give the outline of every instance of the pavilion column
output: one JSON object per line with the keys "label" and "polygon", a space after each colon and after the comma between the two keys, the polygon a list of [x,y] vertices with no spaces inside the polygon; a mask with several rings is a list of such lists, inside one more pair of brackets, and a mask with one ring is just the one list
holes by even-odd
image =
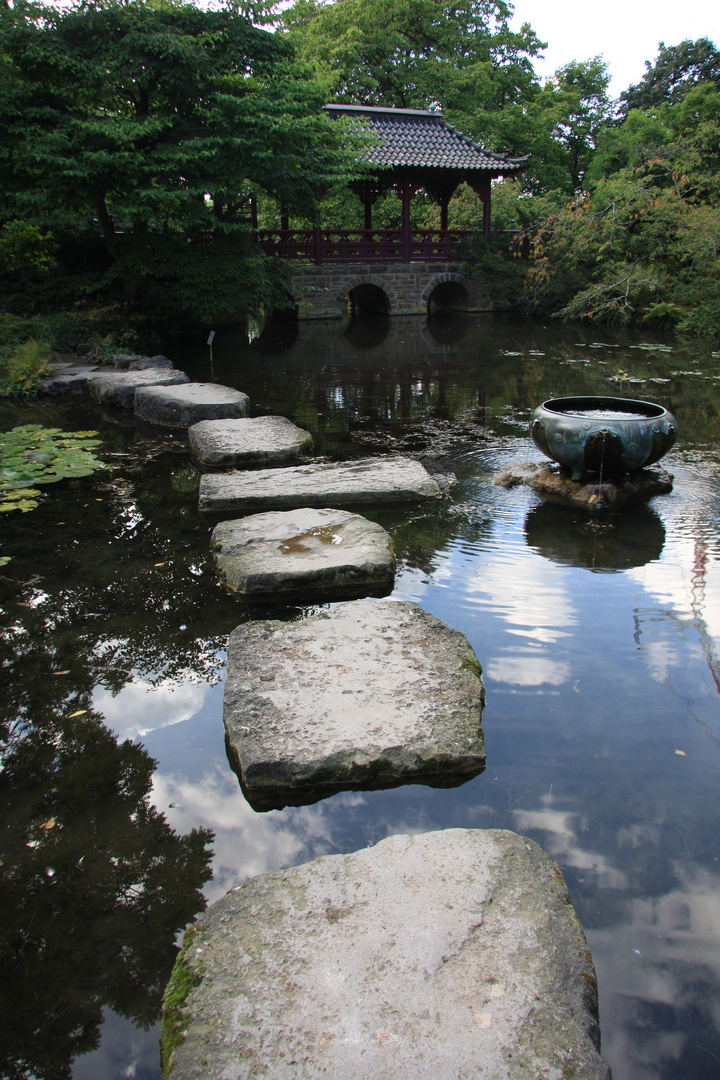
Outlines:
{"label": "pavilion column", "polygon": [[250,196],[251,227],[253,231],[257,232],[258,228],[258,216],[257,199],[255,195]]}
{"label": "pavilion column", "polygon": [[490,233],[491,213],[491,177],[487,175],[470,182],[472,188],[481,199],[483,204],[482,225],[482,233],[486,236]]}
{"label": "pavilion column", "polygon": [[372,229],[372,210],[373,200],[369,191],[365,196],[364,201],[364,227],[365,231],[370,232]]}
{"label": "pavilion column", "polygon": [[397,190],[402,202],[402,230],[401,237],[402,261],[408,264],[411,260],[411,243],[410,210],[411,203],[417,187],[410,181],[406,180],[401,180],[397,186]]}

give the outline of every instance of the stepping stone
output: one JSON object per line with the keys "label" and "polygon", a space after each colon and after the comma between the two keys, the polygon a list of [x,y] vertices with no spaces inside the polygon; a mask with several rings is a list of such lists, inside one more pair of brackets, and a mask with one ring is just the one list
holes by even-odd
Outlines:
{"label": "stepping stone", "polygon": [[309,601],[351,598],[370,595],[385,595],[392,589],[395,567],[394,549],[390,536],[381,526],[362,517],[342,510],[305,508],[287,512],[272,512],[220,523],[212,532],[211,543],[219,576],[227,586],[249,598],[305,599]]}
{"label": "stepping stone", "polygon": [[205,474],[201,479],[199,494],[199,508],[201,512],[251,512],[263,509],[289,509],[295,507],[372,507],[394,505],[440,497],[440,488],[421,464],[411,459],[393,456],[338,463],[317,463],[281,469],[261,470],[253,473]]}
{"label": "stepping stone", "polygon": [[452,787],[478,774],[486,765],[480,717],[485,699],[480,666],[465,636],[410,602],[356,600],[297,622],[259,621],[241,625],[230,635],[223,715],[228,756],[250,804],[257,810],[310,803],[342,789],[385,788],[408,782]]}
{"label": "stepping stone", "polygon": [[97,365],[80,365],[64,365],[56,370],[54,374],[49,376],[42,380],[41,387],[42,392],[49,395],[58,395],[66,393],[86,393],[88,388],[88,380],[105,370]]}
{"label": "stepping stone", "polygon": [[451,829],[416,835],[394,835],[356,853],[327,855],[302,865],[252,878],[212,905],[188,932],[164,997],[161,1044],[164,1080],[252,1080],[519,1080],[610,1080],[610,1069],[600,1055],[596,977],[588,945],[557,863],[532,840],[504,830]]}
{"label": "stepping stone", "polygon": [[250,402],[247,395],[230,387],[222,385],[193,382],[181,387],[169,388],[159,386],[143,388],[136,394],[134,407],[136,415],[155,424],[179,428],[187,428],[201,421],[240,418],[246,415]]}
{"label": "stepping stone", "polygon": [[201,465],[225,467],[281,464],[298,457],[312,447],[313,441],[310,433],[299,428],[288,419],[281,416],[266,416],[262,417],[222,420],[206,420],[193,425],[188,431],[190,450]]}
{"label": "stepping stone", "polygon": [[188,376],[183,372],[178,370],[152,367],[144,370],[126,371],[112,371],[94,375],[88,379],[88,386],[91,397],[103,406],[118,408],[132,408],[136,390],[141,387],[160,386],[165,387],[189,382]]}

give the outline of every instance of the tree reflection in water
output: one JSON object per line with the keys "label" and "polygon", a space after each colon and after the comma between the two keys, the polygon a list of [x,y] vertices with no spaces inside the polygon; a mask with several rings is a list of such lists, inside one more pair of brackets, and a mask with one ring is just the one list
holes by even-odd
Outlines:
{"label": "tree reflection in water", "polygon": [[150,803],[150,786],[155,763],[141,746],[118,741],[99,719],[87,712],[73,717],[54,710],[38,725],[19,717],[2,724],[3,758],[0,779],[2,886],[0,897],[0,945],[3,975],[0,991],[3,1033],[0,1045],[0,1072],[9,1079],[70,1077],[72,1058],[97,1046],[104,1005],[148,1029],[157,1019],[164,987],[177,954],[175,935],[206,904],[199,889],[208,880],[211,833],[201,828],[179,837]]}

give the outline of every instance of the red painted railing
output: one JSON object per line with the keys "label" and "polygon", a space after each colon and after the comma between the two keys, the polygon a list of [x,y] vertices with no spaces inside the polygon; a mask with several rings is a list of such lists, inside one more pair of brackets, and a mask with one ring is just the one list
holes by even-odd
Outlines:
{"label": "red painted railing", "polygon": [[347,230],[318,228],[302,230],[259,230],[256,235],[260,247],[268,254],[278,255],[286,259],[317,263],[443,261],[460,258],[460,242],[473,234],[469,231],[451,230],[411,230],[408,238],[402,230]]}

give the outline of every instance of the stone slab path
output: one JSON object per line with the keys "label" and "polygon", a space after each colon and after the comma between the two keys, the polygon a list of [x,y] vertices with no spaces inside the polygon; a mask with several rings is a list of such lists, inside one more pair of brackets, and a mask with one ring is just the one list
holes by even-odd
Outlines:
{"label": "stone slab path", "polygon": [[116,408],[133,409],[135,395],[138,388],[168,387],[180,384],[189,384],[189,378],[183,371],[162,367],[154,367],[141,370],[125,371],[107,371],[91,376],[87,381],[90,396],[101,405]]}
{"label": "stone slab path", "polygon": [[419,462],[406,458],[393,456],[388,458],[371,458],[358,461],[334,463],[319,463],[280,469],[261,470],[249,473],[205,474],[201,479],[199,494],[199,510],[207,513],[250,512],[266,509],[288,509],[296,507],[363,507],[395,505],[440,497],[440,490],[436,482]]}
{"label": "stone slab path", "polygon": [[466,637],[411,602],[356,600],[297,622],[259,621],[239,625],[229,639],[223,716],[228,754],[250,804],[261,809],[310,803],[342,789],[384,787],[411,782],[442,786],[456,785],[480,773],[485,764],[481,719],[484,697],[480,665]]}
{"label": "stone slab path", "polygon": [[158,425],[180,428],[187,428],[203,420],[231,419],[245,417],[251,401],[247,395],[230,387],[211,383],[199,383],[193,382],[181,387],[171,388],[157,386],[139,390],[135,398],[135,414],[142,419]]}
{"label": "stone slab path", "polygon": [[298,427],[287,418],[279,416],[262,416],[264,417],[221,420],[205,420],[190,427],[188,433],[190,449],[197,461],[202,465],[213,467],[249,466],[283,464],[295,459],[312,448],[313,440],[310,433]]}
{"label": "stone slab path", "polygon": [[455,829],[412,836],[395,835],[357,853],[326,856],[300,866],[253,878],[214,904],[188,934],[164,999],[162,1040],[164,1080],[396,1080],[610,1080],[610,1071],[599,1052],[596,978],[587,944],[557,863],[531,840],[508,831]]}
{"label": "stone slab path", "polygon": [[370,595],[385,595],[392,589],[395,569],[394,549],[390,536],[381,526],[359,515],[336,509],[303,509],[286,512],[272,512],[219,523],[212,533],[211,544],[219,576],[228,587],[249,599],[260,598],[308,602],[346,599]]}

